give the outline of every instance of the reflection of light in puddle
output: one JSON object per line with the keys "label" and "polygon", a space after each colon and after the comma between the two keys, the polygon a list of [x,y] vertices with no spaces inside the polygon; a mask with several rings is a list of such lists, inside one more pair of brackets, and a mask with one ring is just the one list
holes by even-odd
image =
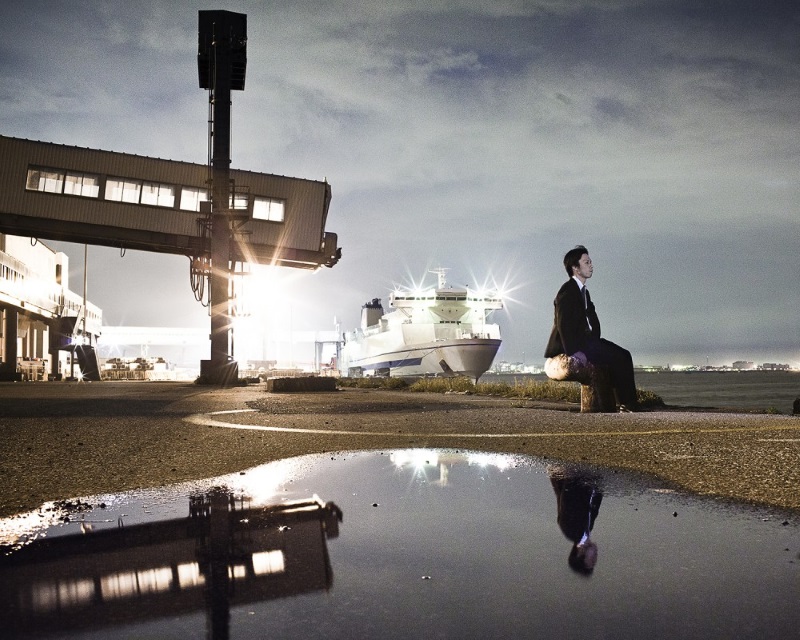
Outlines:
{"label": "reflection of light in puddle", "polygon": [[298,475],[299,459],[289,459],[253,468],[239,476],[230,476],[225,479],[226,486],[232,486],[237,493],[241,493],[250,497],[253,506],[259,506],[274,502],[274,498],[281,492],[286,483]]}
{"label": "reflection of light in puddle", "polygon": [[[413,478],[424,480],[433,485],[444,486],[448,485],[449,471],[452,465],[466,462],[468,466],[487,467],[493,467],[500,471],[510,468],[518,461],[518,456],[506,454],[471,452],[450,451],[431,449],[409,449],[393,451],[388,457],[399,471],[405,468],[411,469]],[[434,470],[438,471],[438,478],[431,479]]]}
{"label": "reflection of light in puddle", "polygon": [[390,460],[399,468],[409,466],[414,469],[419,469],[428,466],[437,467],[439,463],[438,452],[424,449],[412,449],[410,450],[398,450],[390,454]]}
{"label": "reflection of light in puddle", "polygon": [[[206,580],[197,562],[177,564],[175,572],[170,566],[134,571],[122,571],[104,574],[98,579],[66,579],[34,583],[28,593],[21,596],[30,601],[33,612],[44,613],[81,608],[95,600],[106,602],[137,599],[153,594],[170,592],[176,590],[175,579],[179,590],[185,590],[205,585]],[[282,550],[272,550],[252,554],[252,568],[256,576],[282,573],[285,569],[284,555]],[[228,577],[232,580],[244,580],[247,576],[247,566],[242,563],[228,567]]]}
{"label": "reflection of light in puddle", "polygon": [[441,464],[463,463],[465,460],[468,465],[475,465],[484,467],[491,466],[501,471],[513,466],[518,459],[516,455],[479,452],[444,452],[433,449],[409,449],[393,451],[390,455],[390,460],[399,468],[408,466],[414,469],[420,469],[427,466],[435,467]]}
{"label": "reflection of light in puddle", "polygon": [[492,453],[469,453],[467,459],[469,464],[475,464],[481,466],[492,466],[497,468],[498,470],[503,471],[509,468],[513,465],[515,458],[511,456]]}
{"label": "reflection of light in puddle", "polygon": [[57,520],[62,517],[54,511],[54,504],[50,502],[43,505],[37,510],[19,514],[0,520],[0,545],[7,546],[14,545],[22,536],[29,536],[31,540],[36,539],[36,532],[56,524]]}

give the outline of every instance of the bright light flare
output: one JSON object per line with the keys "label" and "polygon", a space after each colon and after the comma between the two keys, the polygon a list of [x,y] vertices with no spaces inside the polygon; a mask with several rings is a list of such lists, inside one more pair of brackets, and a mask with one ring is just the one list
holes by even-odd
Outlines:
{"label": "bright light flare", "polygon": [[225,484],[232,492],[246,496],[251,507],[258,507],[267,506],[275,503],[276,497],[284,493],[291,480],[302,475],[303,463],[297,460],[282,460],[246,470],[244,475],[234,475],[224,478]]}
{"label": "bright light flare", "polygon": [[254,266],[248,274],[236,279],[234,286],[234,292],[237,305],[236,315],[241,317],[250,316],[265,318],[287,302],[288,295],[285,279],[276,267],[264,266]]}
{"label": "bright light flare", "polygon": [[257,265],[251,267],[247,274],[234,278],[234,290],[235,304],[232,321],[236,356],[240,361],[268,359],[268,353],[274,359],[281,359],[278,344],[280,336],[289,336],[288,341],[291,342],[291,336],[296,320],[302,316],[302,310],[297,309],[302,296],[297,290],[302,278],[311,277],[313,273],[295,269],[291,270],[280,267]]}
{"label": "bright light flare", "polygon": [[500,471],[503,471],[511,467],[514,459],[510,456],[501,454],[481,453],[468,454],[467,461],[469,465],[477,465],[483,467],[492,466],[496,468]]}
{"label": "bright light flare", "polygon": [[[482,283],[476,284],[474,288],[483,295],[492,295],[501,299],[505,305],[506,302],[518,303],[522,302],[514,298],[512,294],[523,287],[524,283],[514,283],[517,278],[508,273],[500,280],[493,278],[485,278]],[[473,281],[477,283],[478,281],[474,274],[471,274]]]}
{"label": "bright light flare", "polygon": [[397,468],[402,468],[408,466],[414,469],[421,469],[427,466],[437,467],[439,463],[439,455],[437,451],[422,449],[414,449],[412,450],[402,450],[391,453],[390,458]]}

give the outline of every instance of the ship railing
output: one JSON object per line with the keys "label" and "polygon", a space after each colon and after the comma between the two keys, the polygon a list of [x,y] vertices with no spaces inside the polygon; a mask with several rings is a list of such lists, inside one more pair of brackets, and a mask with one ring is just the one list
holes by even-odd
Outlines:
{"label": "ship railing", "polygon": [[465,339],[490,339],[492,338],[491,334],[487,333],[477,332],[464,332],[461,337]]}

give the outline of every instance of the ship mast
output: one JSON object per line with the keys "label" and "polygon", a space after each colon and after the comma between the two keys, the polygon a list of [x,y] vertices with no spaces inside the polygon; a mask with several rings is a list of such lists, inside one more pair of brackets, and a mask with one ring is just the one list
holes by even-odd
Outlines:
{"label": "ship mast", "polygon": [[438,276],[438,289],[442,289],[446,288],[446,273],[449,269],[440,267],[439,268],[430,270],[429,272]]}

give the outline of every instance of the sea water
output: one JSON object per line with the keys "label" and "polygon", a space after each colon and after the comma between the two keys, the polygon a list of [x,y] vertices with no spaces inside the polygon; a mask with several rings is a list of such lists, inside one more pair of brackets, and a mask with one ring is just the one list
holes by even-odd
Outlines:
{"label": "sea water", "polygon": [[794,400],[800,397],[800,371],[721,371],[707,372],[694,371],[690,372],[643,372],[635,374],[638,388],[650,390],[662,397],[667,405],[748,409],[762,410],[775,409],[783,413],[791,413]]}
{"label": "sea water", "polygon": [[[636,371],[636,384],[638,388],[650,391],[660,396],[668,406],[685,407],[726,408],[741,410],[776,410],[786,415],[792,412],[793,403],[800,395],[800,371],[691,371],[687,372],[667,371],[660,372]],[[525,379],[546,380],[545,374],[529,375],[515,375],[509,374],[495,375],[487,374],[481,378],[480,382],[499,381],[513,382],[517,380],[523,383]]]}

